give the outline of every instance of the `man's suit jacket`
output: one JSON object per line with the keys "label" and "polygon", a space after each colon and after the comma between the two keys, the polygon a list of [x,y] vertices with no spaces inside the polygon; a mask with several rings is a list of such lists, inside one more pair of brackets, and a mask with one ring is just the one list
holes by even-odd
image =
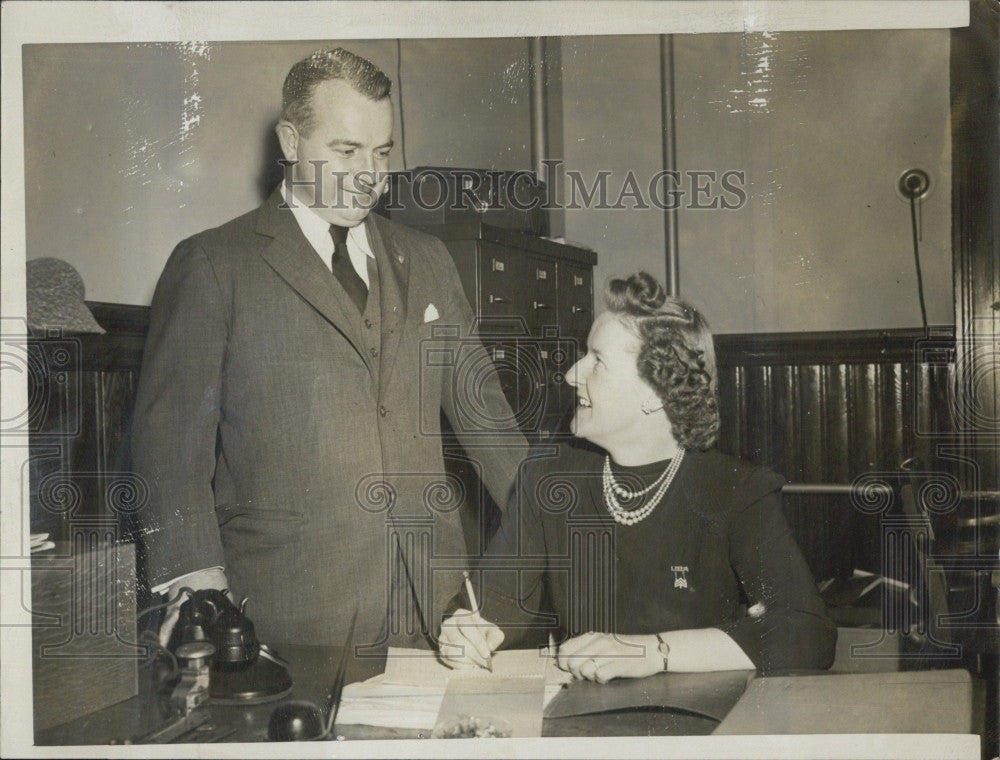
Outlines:
{"label": "man's suit jacket", "polygon": [[[443,486],[440,410],[452,419],[463,443],[483,445],[484,438],[471,432],[470,419],[486,425],[489,453],[479,458],[482,478],[499,505],[506,503],[527,444],[509,421],[512,415],[484,349],[471,335],[473,315],[451,258],[439,240],[371,214],[366,224],[378,271],[363,316],[305,238],[290,211],[283,206],[279,187],[259,209],[179,243],[167,263],[155,291],[133,425],[133,465],[149,488],[149,503],[140,513],[150,586],[201,568],[223,565],[235,596],[249,598],[247,611],[263,640],[342,644],[354,607],[358,609],[355,644],[417,643],[421,623],[434,636],[445,603],[459,585],[464,546],[458,507],[464,495]],[[428,350],[444,327],[450,331],[446,344],[457,350]],[[450,556],[451,569],[438,566]]]}

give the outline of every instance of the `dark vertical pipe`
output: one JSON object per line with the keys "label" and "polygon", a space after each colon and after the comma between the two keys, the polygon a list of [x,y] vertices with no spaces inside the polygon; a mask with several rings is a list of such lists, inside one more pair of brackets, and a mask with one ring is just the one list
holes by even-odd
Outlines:
{"label": "dark vertical pipe", "polygon": [[530,95],[531,143],[531,157],[532,167],[538,178],[543,180],[545,176],[545,167],[542,162],[548,155],[546,114],[545,67],[545,42],[543,37],[532,37],[529,42],[530,62],[530,83],[531,91]]}
{"label": "dark vertical pipe", "polygon": [[[662,150],[662,162],[665,173],[677,170],[676,146],[674,66],[674,43],[672,35],[660,35],[661,100]],[[664,212],[666,290],[671,295],[679,295],[679,274],[677,212],[677,208],[666,208]]]}

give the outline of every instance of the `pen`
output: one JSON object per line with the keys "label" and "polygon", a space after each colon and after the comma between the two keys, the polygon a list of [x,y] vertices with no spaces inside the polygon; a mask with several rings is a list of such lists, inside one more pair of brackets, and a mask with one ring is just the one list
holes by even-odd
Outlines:
{"label": "pen", "polygon": [[[470,579],[469,572],[463,571],[465,586],[473,614],[482,622],[482,619],[479,613],[479,607]],[[487,658],[486,665],[487,669],[491,672],[493,671],[492,662],[492,656],[490,652]]]}

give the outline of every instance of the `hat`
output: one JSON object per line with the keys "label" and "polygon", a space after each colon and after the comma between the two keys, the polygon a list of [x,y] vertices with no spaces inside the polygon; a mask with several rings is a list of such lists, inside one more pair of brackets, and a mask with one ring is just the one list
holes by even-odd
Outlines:
{"label": "hat", "polygon": [[44,333],[49,330],[59,330],[65,333],[93,333],[102,334],[106,331],[98,324],[84,302],[85,290],[82,278],[72,265],[60,259],[48,257],[26,261],[27,309],[28,330]]}

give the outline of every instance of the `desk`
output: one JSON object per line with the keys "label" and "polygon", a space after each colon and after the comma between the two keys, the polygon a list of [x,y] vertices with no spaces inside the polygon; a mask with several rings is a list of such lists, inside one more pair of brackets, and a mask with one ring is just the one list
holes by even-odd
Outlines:
{"label": "desk", "polygon": [[[36,731],[36,745],[56,745],[105,744],[145,734],[166,720],[170,713],[166,700],[157,694],[153,678],[144,670],[140,676],[140,691],[136,697],[43,731]],[[592,716],[578,716],[548,720],[543,723],[543,736],[613,736],[708,735],[719,725],[708,718],[671,712],[636,711]],[[318,706],[323,704],[337,669],[341,649],[336,647],[282,646],[276,650],[287,658],[292,668],[293,691],[286,699],[308,701]],[[212,724],[229,726],[236,730],[224,741],[267,742],[268,720],[276,702],[235,707],[215,705],[210,702],[200,708]],[[334,733],[349,739],[426,739],[426,733],[418,730],[354,725],[338,726]],[[347,682],[361,681],[383,672],[385,660],[381,658],[348,659]]]}
{"label": "desk", "polygon": [[[143,671],[140,680],[140,693],[133,698],[58,726],[36,733],[36,745],[64,745],[103,744],[145,734],[162,722],[167,715],[165,701],[157,697],[152,678]],[[727,738],[706,736],[720,725],[706,718],[656,710],[617,713],[544,720],[543,732],[544,737],[651,736],[696,736],[705,741],[726,742]],[[339,647],[277,647],[290,663],[295,684],[289,698],[322,704],[335,674],[340,656]],[[209,704],[198,709],[215,728],[225,727],[229,733],[221,739],[228,742],[265,742],[269,717],[275,703],[234,707]],[[350,740],[419,739],[427,733],[416,730],[338,725],[334,733]],[[382,672],[385,663],[382,657],[348,660],[347,681],[362,680]],[[968,677],[963,678],[951,671],[952,675],[941,680],[936,689],[939,703],[953,701],[956,694],[961,695],[963,681],[971,695]],[[941,746],[958,748],[970,746],[970,737],[960,735],[969,728],[961,724],[951,728],[925,723],[929,732],[952,733],[953,741]],[[844,727],[826,732],[822,723],[815,724],[807,732],[785,720],[785,732],[822,734],[842,732]],[[803,677],[811,680],[871,678],[872,674],[854,675]],[[755,692],[754,704],[744,705],[742,699],[734,710],[767,709]],[[962,757],[960,752],[942,752],[932,743],[924,743],[930,755]],[[781,733],[782,725],[772,727],[757,724],[755,733]],[[927,703],[913,705],[920,715],[927,716]],[[800,742],[793,746],[802,755],[809,753]],[[812,708],[817,710],[816,691],[811,691]],[[757,679],[777,686],[782,679]],[[971,757],[978,757],[978,739],[971,737],[977,747]],[[844,697],[842,690],[839,697],[831,697],[831,704]],[[899,679],[908,674],[884,674]],[[851,751],[858,755],[858,746],[856,742]],[[772,742],[771,751],[781,755]],[[829,739],[821,746],[830,749]],[[891,724],[884,731],[893,732]]]}

